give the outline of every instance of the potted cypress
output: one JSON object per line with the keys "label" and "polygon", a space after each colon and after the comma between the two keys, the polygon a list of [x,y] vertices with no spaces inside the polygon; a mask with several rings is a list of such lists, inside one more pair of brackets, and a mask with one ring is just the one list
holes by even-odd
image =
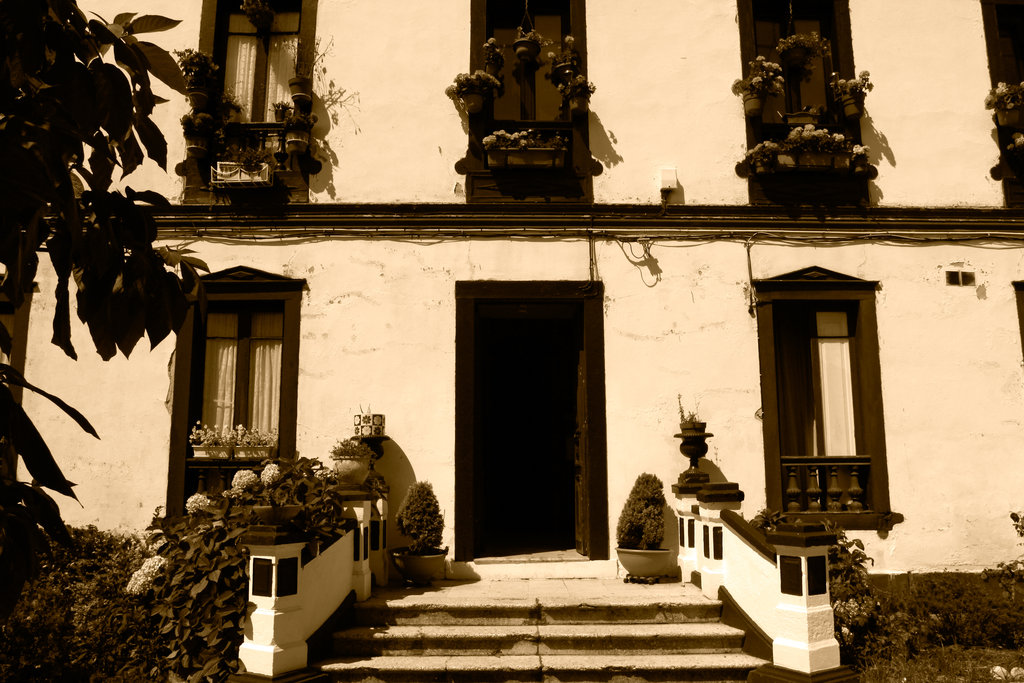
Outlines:
{"label": "potted cypress", "polygon": [[643,473],[638,476],[619,516],[616,532],[618,545],[616,549],[619,561],[629,575],[635,577],[651,578],[668,575],[670,569],[670,550],[660,547],[664,537],[664,509],[666,505],[663,482],[654,474]]}
{"label": "potted cypress", "polygon": [[449,548],[441,548],[444,519],[437,499],[429,482],[419,481],[411,484],[396,517],[398,531],[411,539],[409,546],[392,549],[392,555],[395,565],[407,583],[415,585],[429,585],[432,578],[443,570],[445,558]]}

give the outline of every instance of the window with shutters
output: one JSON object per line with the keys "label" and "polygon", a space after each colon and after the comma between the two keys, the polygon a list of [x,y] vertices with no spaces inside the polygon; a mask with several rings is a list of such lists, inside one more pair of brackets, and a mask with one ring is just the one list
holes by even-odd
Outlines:
{"label": "window with shutters", "polygon": [[[983,20],[987,46],[991,85],[995,87],[999,83],[1018,84],[1024,82],[1024,0],[982,0]],[[995,125],[997,141],[1002,157],[1000,163],[991,170],[993,178],[1002,182],[1005,204],[1011,207],[1024,206],[1024,161],[1006,152],[1008,146],[1014,141],[1013,136],[1021,132],[1018,126],[1005,126]]]}

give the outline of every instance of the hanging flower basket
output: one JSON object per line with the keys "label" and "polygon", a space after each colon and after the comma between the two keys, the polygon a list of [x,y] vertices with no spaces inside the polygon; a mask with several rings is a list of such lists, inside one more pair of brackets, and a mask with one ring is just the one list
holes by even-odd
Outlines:
{"label": "hanging flower basket", "polygon": [[539,41],[528,38],[522,38],[513,42],[513,47],[517,58],[521,61],[535,61],[539,55],[541,46]]}
{"label": "hanging flower basket", "polygon": [[855,120],[861,118],[862,114],[862,105],[854,96],[847,96],[842,99],[844,117],[849,120]]}
{"label": "hanging flower basket", "polygon": [[304,76],[297,76],[289,79],[289,86],[291,98],[296,105],[303,105],[311,102],[312,88],[312,79]]}
{"label": "hanging flower basket", "polygon": [[743,97],[744,113],[746,117],[751,118],[761,117],[766,98],[763,96],[748,94]]}

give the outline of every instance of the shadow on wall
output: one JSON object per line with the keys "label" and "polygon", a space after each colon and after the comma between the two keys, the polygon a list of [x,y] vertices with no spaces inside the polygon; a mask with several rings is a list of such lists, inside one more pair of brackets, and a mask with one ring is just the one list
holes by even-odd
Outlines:
{"label": "shadow on wall", "polygon": [[[395,518],[408,490],[409,486],[417,480],[416,475],[411,463],[399,444],[392,439],[383,442],[383,456],[375,462],[374,468],[386,481],[389,487],[388,503],[387,540],[387,547],[392,548],[408,545],[409,539],[398,533]],[[450,522],[446,519],[446,525]]]}
{"label": "shadow on wall", "polygon": [[[334,80],[328,80],[325,87],[318,88],[314,99],[313,112],[317,117],[319,127],[327,126],[318,139],[317,148],[313,157],[324,165],[322,170],[310,178],[310,190],[316,193],[326,192],[331,199],[335,199],[337,192],[333,177],[340,160],[338,154],[327,141],[328,133],[340,125],[343,114],[351,124],[353,134],[359,135],[362,132],[351,111],[359,107],[359,92],[351,92],[337,86]],[[324,86],[323,82],[317,85]]]}
{"label": "shadow on wall", "polygon": [[[894,153],[885,135],[874,126],[873,119],[866,113],[860,119],[862,143],[868,147],[870,151],[868,155],[869,162],[877,168],[883,159],[894,168],[897,164]],[[885,195],[873,179],[868,185],[870,205],[877,206]]]}
{"label": "shadow on wall", "polygon": [[613,147],[618,142],[613,132],[606,130],[597,114],[592,109],[589,114],[590,126],[590,147],[591,155],[605,166],[609,168],[625,161]]}

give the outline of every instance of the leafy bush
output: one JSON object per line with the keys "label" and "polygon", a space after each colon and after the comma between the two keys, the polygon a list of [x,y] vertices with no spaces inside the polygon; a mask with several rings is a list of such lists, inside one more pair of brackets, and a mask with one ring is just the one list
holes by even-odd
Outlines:
{"label": "leafy bush", "polygon": [[617,526],[617,539],[619,547],[630,549],[655,549],[661,545],[664,534],[664,523],[663,512],[666,502],[663,483],[657,476],[649,473],[642,473],[637,478],[620,514]]}
{"label": "leafy bush", "polygon": [[0,681],[125,681],[156,680],[162,677],[161,638],[143,600],[124,591],[124,576],[140,566],[151,552],[137,536],[101,531],[91,527],[69,529],[73,543],[67,546],[54,545],[49,555],[42,558],[39,577],[28,586],[8,621],[0,625]]}
{"label": "leafy bush", "polygon": [[410,485],[405,498],[396,516],[396,524],[399,531],[411,539],[409,550],[410,554],[432,554],[440,550],[444,525],[444,519],[431,484],[425,481],[419,481]]}
{"label": "leafy bush", "polygon": [[[986,569],[983,573],[986,580],[996,579],[1011,600],[1015,599],[1018,585],[1024,582],[1024,555],[1012,561],[999,563],[996,568]],[[1024,516],[1012,511],[1009,515],[1017,535],[1024,538]]]}

